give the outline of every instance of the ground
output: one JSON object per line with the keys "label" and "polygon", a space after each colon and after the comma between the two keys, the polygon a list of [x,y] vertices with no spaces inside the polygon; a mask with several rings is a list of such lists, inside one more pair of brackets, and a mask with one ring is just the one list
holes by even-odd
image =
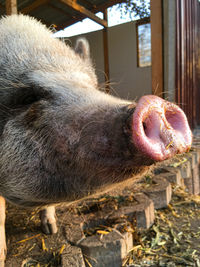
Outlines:
{"label": "ground", "polygon": [[174,185],[173,188],[173,196],[171,202],[166,209],[157,210],[155,213],[156,217],[155,222],[150,229],[143,231],[135,231],[135,245],[130,253],[124,261],[124,266],[130,266],[134,267],[145,266],[165,266],[169,267],[180,266],[200,266],[200,245],[199,241],[200,235],[200,197],[191,195],[187,193],[181,188]]}
{"label": "ground", "polygon": [[[111,194],[104,194],[95,198],[86,200],[78,204],[75,204],[69,207],[63,204],[57,207],[57,220],[59,230],[57,234],[50,236],[41,233],[39,215],[37,210],[32,211],[19,208],[8,204],[7,209],[6,230],[8,251],[6,263],[6,267],[16,267],[20,266],[27,267],[61,266],[61,258],[68,248],[70,246],[89,235],[99,234],[104,235],[113,230],[120,221],[114,221],[104,224],[101,220],[100,225],[86,227],[87,223],[99,217],[103,218],[113,210],[117,210],[120,206],[134,205],[134,193],[141,189],[141,183],[132,193],[127,190],[122,191]],[[127,222],[128,228],[124,227],[123,232],[127,229],[132,230],[134,237],[134,245],[126,258],[124,259],[123,266],[130,266],[134,267],[145,266],[200,266],[200,245],[199,241],[200,235],[200,197],[188,194],[183,188],[173,185],[173,195],[172,200],[168,207],[155,212],[155,223],[147,230],[136,229],[135,222]],[[92,265],[89,259],[85,258],[87,266],[91,267]],[[147,186],[147,180],[144,186]]]}

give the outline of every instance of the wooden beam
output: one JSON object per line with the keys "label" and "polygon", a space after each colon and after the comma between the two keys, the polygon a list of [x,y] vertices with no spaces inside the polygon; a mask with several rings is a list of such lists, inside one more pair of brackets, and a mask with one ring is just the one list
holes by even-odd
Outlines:
{"label": "wooden beam", "polygon": [[70,14],[66,11],[65,10],[60,8],[56,6],[51,3],[48,3],[47,5],[52,8],[63,14],[69,16],[67,17],[71,17],[71,14]]}
{"label": "wooden beam", "polygon": [[100,5],[96,6],[97,7],[93,9],[93,12],[100,12],[100,11],[102,12],[106,9],[113,6],[114,5],[127,2],[127,0],[111,0],[107,1],[104,3]]}
{"label": "wooden beam", "polygon": [[17,0],[6,0],[6,15],[18,14],[17,13]]}
{"label": "wooden beam", "polygon": [[[103,4],[98,6],[94,5],[91,5],[91,7],[89,9],[91,12],[96,13],[101,11],[102,12],[107,8],[113,5],[120,3],[127,2],[124,0],[110,0]],[[74,23],[75,23],[82,20],[88,16],[86,15],[84,15],[80,13],[79,16],[75,17],[69,20],[65,23],[62,23],[58,25],[56,29],[59,30],[61,30],[73,24]],[[85,0],[84,0],[85,4],[86,4]],[[87,2],[89,3],[88,0]]]}
{"label": "wooden beam", "polygon": [[85,6],[85,5],[89,7],[89,9],[96,8],[96,5],[94,5],[90,2],[87,0],[83,0],[80,2],[82,2],[84,6]]}
{"label": "wooden beam", "polygon": [[80,15],[77,17],[75,16],[68,20],[67,21],[66,23],[62,23],[58,25],[57,25],[56,29],[57,31],[62,30],[71,25],[82,20],[86,18],[86,16]]}
{"label": "wooden beam", "polygon": [[[103,32],[103,39],[104,55],[104,66],[105,78],[106,86],[105,84],[105,89],[106,93],[109,93],[110,92],[109,79],[110,81],[109,64],[109,59],[108,42],[108,28],[106,27],[104,27]],[[107,8],[106,11],[105,9],[103,13],[104,17],[104,20],[107,21],[108,21],[107,12]]]}
{"label": "wooden beam", "polygon": [[[110,7],[116,4],[126,2],[126,0],[110,0],[103,4],[98,6],[94,5],[90,5],[92,6],[88,9],[92,12],[95,13],[99,12],[103,12],[106,8]],[[62,23],[58,25],[56,29],[58,30],[62,30],[67,27],[77,22],[82,20],[88,16],[80,13],[79,16],[76,17],[76,16],[69,20],[65,23]],[[86,4],[85,0],[84,0],[85,4]],[[89,3],[88,0],[87,2]]]}
{"label": "wooden beam", "polygon": [[27,14],[28,14],[39,7],[43,5],[48,3],[50,1],[48,0],[37,0],[35,1],[30,5],[20,10],[20,13]]}
{"label": "wooden beam", "polygon": [[163,62],[163,39],[162,18],[162,0],[151,0],[151,14],[150,18],[151,26],[151,36],[152,66],[152,93],[161,97],[163,96],[164,79]]}
{"label": "wooden beam", "polygon": [[89,10],[82,6],[77,3],[76,0],[61,0],[59,1],[67,5],[77,12],[86,16],[97,23],[105,27],[109,26],[108,25],[106,21],[102,19],[101,19],[98,17],[93,13]]}

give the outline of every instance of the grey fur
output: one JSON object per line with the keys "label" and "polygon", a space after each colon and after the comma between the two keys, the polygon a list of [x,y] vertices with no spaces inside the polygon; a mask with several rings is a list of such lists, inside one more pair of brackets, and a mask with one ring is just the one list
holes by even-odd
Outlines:
{"label": "grey fur", "polygon": [[41,213],[42,227],[46,233],[53,233],[57,232],[54,204],[64,201],[70,203],[113,184],[123,181],[134,173],[139,172],[154,162],[134,147],[133,132],[133,114],[136,104],[106,94],[98,90],[97,78],[89,56],[89,46],[86,40],[78,40],[75,51],[64,43],[52,37],[52,33],[34,19],[23,15],[14,15],[0,20],[0,238],[0,261],[2,267],[6,253],[5,234],[5,199],[15,204],[28,207],[45,206]]}
{"label": "grey fur", "polygon": [[103,186],[123,180],[129,173],[153,162],[145,158],[146,162],[141,164],[141,154],[132,146],[132,152],[129,148],[131,137],[126,135],[124,129],[131,113],[128,109],[130,102],[119,99],[99,91],[94,69],[89,58],[89,46],[85,40],[78,40],[76,48],[76,52],[64,43],[52,37],[52,33],[44,26],[32,18],[21,15],[14,15],[1,19],[0,24],[0,42],[1,46],[0,53],[0,113],[1,117],[0,130],[0,194],[8,200],[16,204],[31,207],[66,201],[72,201],[94,192]]}

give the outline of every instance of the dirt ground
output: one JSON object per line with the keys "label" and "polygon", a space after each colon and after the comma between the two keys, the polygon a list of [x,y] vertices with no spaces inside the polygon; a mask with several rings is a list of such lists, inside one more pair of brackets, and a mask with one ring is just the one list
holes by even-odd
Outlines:
{"label": "dirt ground", "polygon": [[167,208],[155,211],[156,220],[150,229],[142,231],[135,231],[134,235],[135,237],[135,243],[132,250],[124,261],[123,266],[139,267],[140,266],[163,266],[169,267],[180,266],[200,266],[200,197],[188,194],[181,188],[174,185],[173,188],[173,197],[171,202]]}
{"label": "dirt ground", "polygon": [[[172,201],[168,208],[156,211],[156,219],[154,224],[150,229],[143,231],[139,231],[133,227],[135,243],[132,250],[124,261],[124,266],[200,266],[200,245],[199,241],[200,237],[200,198],[189,195],[183,190],[174,186],[174,192]],[[60,266],[60,255],[63,253],[62,250],[66,244],[66,239],[72,242],[71,236],[75,240],[81,239],[82,234],[95,234],[88,230],[84,233],[80,231],[81,226],[85,220],[86,223],[86,217],[94,217],[85,211],[87,211],[86,205],[81,206],[77,209],[72,208],[68,208],[63,205],[57,208],[57,212],[59,232],[55,235],[51,236],[47,236],[41,233],[39,216],[36,212],[20,209],[10,205],[8,206],[6,227],[8,252],[6,266],[12,267],[25,266],[23,267],[38,266]],[[95,211],[100,204],[93,203],[92,208],[92,214],[95,214]],[[118,201],[111,199],[112,203],[110,207],[118,205]],[[73,236],[75,231],[77,236]],[[102,197],[102,203],[104,198],[106,197]],[[78,212],[79,208],[82,211]]]}
{"label": "dirt ground", "polygon": [[57,206],[56,213],[57,215],[58,233],[54,235],[46,235],[41,232],[40,226],[39,211],[37,210],[32,211],[24,209],[8,204],[7,207],[6,223],[7,245],[8,250],[7,253],[6,267],[15,267],[22,266],[27,267],[40,266],[44,267],[51,266],[60,266],[61,255],[65,252],[65,248],[68,244],[72,245],[77,243],[81,239],[94,234],[102,233],[102,231],[112,231],[113,228],[121,222],[120,218],[116,220],[109,221],[104,218],[111,214],[122,206],[127,206],[135,204],[134,193],[128,190],[130,189],[119,189],[106,194],[101,195],[95,198],[90,198],[79,203],[68,206],[64,204]]}
{"label": "dirt ground", "polygon": [[[20,266],[27,267],[61,266],[61,256],[65,251],[69,243],[73,244],[89,235],[96,234],[104,234],[104,231],[112,231],[112,227],[119,222],[109,222],[110,225],[102,225],[102,221],[100,222],[101,226],[95,225],[95,227],[85,227],[89,221],[93,221],[97,218],[103,218],[113,210],[117,210],[122,205],[132,205],[134,202],[134,192],[125,189],[122,193],[105,194],[96,198],[87,200],[75,205],[70,206],[62,205],[57,207],[57,221],[59,230],[57,234],[48,236],[42,233],[40,229],[40,224],[39,215],[36,210],[32,211],[19,208],[9,204],[7,207],[6,232],[7,236],[7,246],[8,250],[7,254],[6,267],[16,267]],[[200,196],[189,195],[185,190],[174,185],[173,188],[173,197],[171,202],[167,208],[156,211],[155,215],[156,217],[155,222],[150,229],[141,231],[135,227],[134,223],[131,224],[127,222],[131,228],[134,236],[134,246],[124,261],[123,266],[129,267],[150,266],[200,266]]]}

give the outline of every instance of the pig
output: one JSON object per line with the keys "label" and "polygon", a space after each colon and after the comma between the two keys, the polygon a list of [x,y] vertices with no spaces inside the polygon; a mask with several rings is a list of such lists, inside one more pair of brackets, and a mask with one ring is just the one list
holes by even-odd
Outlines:
{"label": "pig", "polygon": [[152,95],[143,96],[137,103],[112,96],[99,90],[97,79],[90,55],[89,45],[85,39],[78,39],[74,49],[52,36],[52,32],[39,22],[29,16],[19,15],[13,15],[0,19],[0,146],[0,265],[4,266],[6,251],[5,224],[5,200],[24,207],[43,207],[41,213],[41,224],[44,232],[48,234],[57,232],[54,204],[62,202],[70,203],[96,192],[109,185],[119,183],[157,161],[161,161],[189,150],[192,142],[192,135],[185,114],[179,107],[156,96]]}

